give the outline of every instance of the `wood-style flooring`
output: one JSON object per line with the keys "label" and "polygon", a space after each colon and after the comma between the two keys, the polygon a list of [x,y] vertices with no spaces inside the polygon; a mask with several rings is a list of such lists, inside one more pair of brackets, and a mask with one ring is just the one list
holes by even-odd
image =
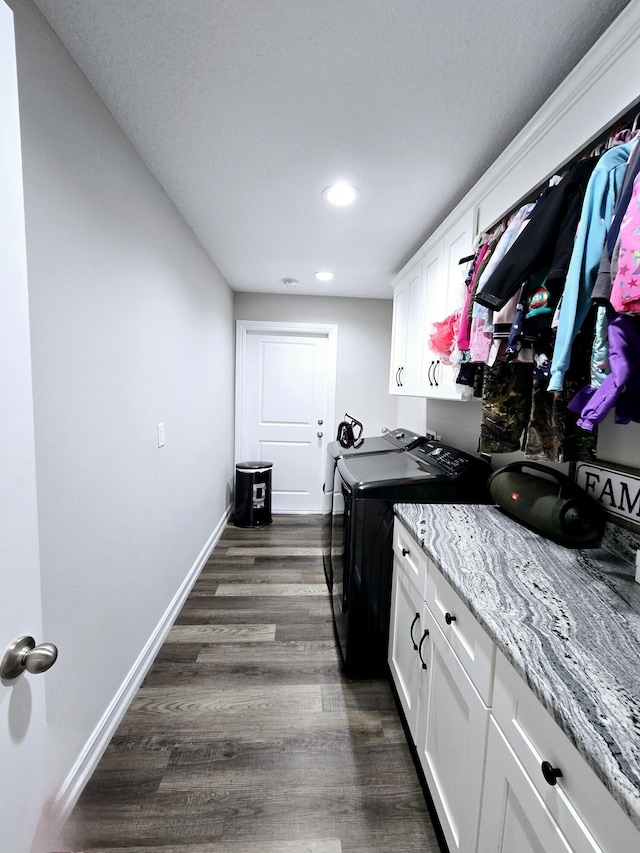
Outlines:
{"label": "wood-style flooring", "polygon": [[166,641],[69,820],[61,850],[136,853],[361,853],[433,853],[440,850],[388,682],[383,680],[349,682],[341,672],[322,566],[320,516],[275,516],[271,527],[244,531],[229,524],[196,583]]}

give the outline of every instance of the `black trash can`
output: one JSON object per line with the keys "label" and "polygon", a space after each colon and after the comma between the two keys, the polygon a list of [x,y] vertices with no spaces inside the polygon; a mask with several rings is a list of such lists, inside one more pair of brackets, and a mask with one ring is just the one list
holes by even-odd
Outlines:
{"label": "black trash can", "polygon": [[271,487],[272,463],[264,461],[249,461],[236,464],[235,503],[234,525],[238,527],[245,528],[258,528],[268,525],[272,522],[271,511]]}

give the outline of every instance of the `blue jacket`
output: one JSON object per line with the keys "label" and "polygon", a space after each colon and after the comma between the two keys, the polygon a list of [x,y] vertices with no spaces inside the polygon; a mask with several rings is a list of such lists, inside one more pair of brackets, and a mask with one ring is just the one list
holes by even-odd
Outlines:
{"label": "blue jacket", "polygon": [[563,389],[564,375],[569,365],[572,344],[591,307],[591,296],[609,227],[612,220],[617,196],[623,181],[627,163],[634,143],[630,142],[612,148],[601,156],[589,179],[562,297],[551,369],[551,378],[548,386],[550,391],[559,391]]}

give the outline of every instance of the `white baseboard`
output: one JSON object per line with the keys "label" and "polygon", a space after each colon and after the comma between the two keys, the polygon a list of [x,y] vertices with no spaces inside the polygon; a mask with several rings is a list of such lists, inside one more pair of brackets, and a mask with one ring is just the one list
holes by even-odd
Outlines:
{"label": "white baseboard", "polygon": [[50,825],[61,828],[68,818],[85,786],[89,780],[157,654],[207,560],[221,536],[231,514],[232,507],[229,505],[199,554],[196,560],[131,669],[86,743],[73,767],[61,786],[51,805]]}

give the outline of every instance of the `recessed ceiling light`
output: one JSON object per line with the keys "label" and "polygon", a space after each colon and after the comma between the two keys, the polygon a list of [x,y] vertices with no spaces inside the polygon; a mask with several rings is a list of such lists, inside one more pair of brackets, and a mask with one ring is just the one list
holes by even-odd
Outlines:
{"label": "recessed ceiling light", "polygon": [[319,271],[313,274],[315,278],[320,281],[328,281],[332,280],[335,276],[334,272],[324,271]]}
{"label": "recessed ceiling light", "polygon": [[299,283],[298,280],[291,278],[283,278],[282,281],[283,286],[284,286],[288,288],[293,288],[297,287],[298,283]]}
{"label": "recessed ceiling light", "polygon": [[331,204],[339,206],[345,206],[353,203],[359,194],[359,191],[354,187],[345,183],[339,183],[326,188],[323,192],[323,197]]}

